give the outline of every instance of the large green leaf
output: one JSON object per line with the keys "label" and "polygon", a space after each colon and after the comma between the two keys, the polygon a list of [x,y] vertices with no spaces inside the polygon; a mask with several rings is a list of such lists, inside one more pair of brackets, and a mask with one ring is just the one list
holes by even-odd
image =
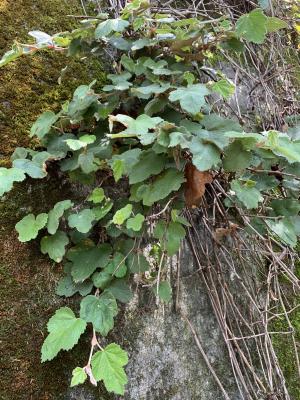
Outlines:
{"label": "large green leaf", "polygon": [[116,299],[120,301],[120,302],[127,303],[132,299],[133,295],[133,294],[127,282],[123,279],[115,279],[107,288],[107,290],[111,292]]}
{"label": "large green leaf", "polygon": [[71,273],[73,278],[75,282],[81,282],[90,277],[97,268],[105,268],[109,260],[110,255],[112,250],[110,245],[105,243],[98,246],[93,247],[89,248],[75,248],[70,250],[67,254],[68,259],[73,262],[73,265]]}
{"label": "large green leaf", "polygon": [[132,166],[132,170],[129,174],[129,183],[132,184],[138,183],[146,180],[152,175],[157,175],[163,170],[167,160],[161,155],[156,154],[151,150],[146,150],[148,151],[143,151],[140,155],[138,162]]}
{"label": "large green leaf", "polygon": [[259,44],[263,43],[265,39],[267,31],[266,24],[267,26],[267,18],[264,14],[262,10],[256,9],[247,14],[242,15],[238,20],[236,26],[236,32],[238,36],[244,38],[249,41],[254,43]]}
{"label": "large green leaf", "polygon": [[59,114],[56,114],[51,111],[47,111],[45,112],[39,116],[35,123],[32,125],[31,130],[30,136],[36,136],[40,139],[41,139],[49,132],[51,128],[59,118]]}
{"label": "large green leaf", "polygon": [[99,297],[91,295],[87,296],[81,301],[80,308],[80,317],[87,322],[91,322],[95,330],[105,337],[114,326],[114,318],[117,314],[118,310],[117,304],[114,296],[109,292],[105,290]]}
{"label": "large green leaf", "polygon": [[26,216],[21,220],[17,223],[15,227],[19,235],[18,239],[22,242],[26,242],[36,238],[37,237],[40,230],[45,227],[48,218],[48,214],[44,213],[40,213],[36,218],[33,214],[30,214]]}
{"label": "large green leaf", "polygon": [[300,205],[299,200],[288,198],[284,198],[286,199],[278,199],[274,200],[271,202],[271,206],[273,210],[277,216],[287,216],[285,217],[293,216],[297,216],[300,211]]}
{"label": "large green leaf", "polygon": [[0,167],[0,197],[5,193],[11,190],[13,186],[14,182],[20,182],[24,180],[25,176],[24,172],[20,169],[16,168],[12,168],[8,169],[6,168]]}
{"label": "large green leaf", "polygon": [[250,166],[252,156],[250,151],[246,151],[240,141],[235,141],[229,146],[227,148],[225,152],[225,156],[223,160],[223,165],[225,170],[228,171],[237,171],[242,170]]}
{"label": "large green leaf", "polygon": [[57,203],[55,205],[52,210],[49,211],[48,216],[47,229],[50,234],[55,234],[59,226],[59,221],[60,219],[63,215],[65,211],[69,209],[73,206],[73,202],[69,200],[65,200]]}
{"label": "large green leaf", "polygon": [[83,233],[87,233],[92,227],[92,223],[95,219],[95,215],[91,209],[85,209],[78,212],[79,213],[69,215],[68,219],[68,223],[71,228],[76,228],[79,232]]}
{"label": "large green leaf", "polygon": [[192,161],[196,168],[200,171],[206,171],[217,165],[220,161],[220,152],[216,146],[212,144],[206,143],[201,139],[197,137],[193,137],[193,138],[190,144],[190,150],[193,156]]}
{"label": "large green leaf", "polygon": [[47,176],[46,163],[49,159],[54,158],[47,152],[40,152],[33,157],[32,160],[26,159],[15,159],[13,162],[13,167],[18,168],[22,170],[29,176],[35,179],[41,179]]}
{"label": "large green leaf", "polygon": [[300,162],[300,140],[292,141],[287,135],[274,131],[270,131],[268,134],[267,140],[265,144],[265,147],[270,149],[275,155],[285,157],[289,163]]}
{"label": "large green leaf", "polygon": [[42,238],[41,243],[41,252],[44,254],[48,254],[51,259],[58,263],[62,260],[65,253],[65,247],[68,245],[69,241],[68,237],[65,232],[59,231],[58,231],[52,236],[46,236]]}
{"label": "large green leaf", "polygon": [[180,188],[185,179],[184,178],[183,173],[175,169],[171,168],[166,170],[163,174],[154,180],[154,182],[149,185],[145,185],[143,189],[142,194],[143,204],[149,206],[153,205],[156,202],[167,197],[171,192],[176,191]]}
{"label": "large green leaf", "polygon": [[76,318],[72,310],[67,307],[63,307],[56,311],[56,313],[50,319],[47,325],[49,333],[43,344],[41,352],[42,352],[42,362],[53,359],[57,355],[59,351],[64,350],[70,350],[78,341],[81,335],[86,329],[86,322],[80,318]]}
{"label": "large green leaf", "polygon": [[119,395],[124,395],[124,387],[127,383],[127,379],[126,374],[123,367],[128,363],[128,357],[126,352],[122,350],[120,346],[114,343],[112,343],[107,346],[101,351],[99,351],[93,355],[91,365],[92,363],[92,371],[93,375],[97,381],[103,380],[104,384],[106,388],[109,392],[113,392]]}
{"label": "large green leaf", "polygon": [[170,101],[173,102],[179,101],[181,106],[183,110],[191,114],[197,114],[205,104],[205,96],[209,95],[210,93],[209,89],[205,85],[201,84],[194,84],[187,87],[178,88],[170,93],[169,98]]}
{"label": "large green leaf", "polygon": [[263,197],[259,191],[255,186],[255,182],[251,181],[248,181],[244,183],[240,181],[236,180],[234,180],[231,184],[231,188],[235,193],[237,197],[246,207],[246,208],[251,209],[257,208],[259,203],[263,201]]}
{"label": "large green leaf", "polygon": [[266,219],[265,221],[268,226],[271,230],[274,233],[278,236],[281,241],[288,245],[294,248],[297,244],[297,236],[295,230],[295,228],[293,222],[288,218],[284,218],[278,221],[277,221]]}

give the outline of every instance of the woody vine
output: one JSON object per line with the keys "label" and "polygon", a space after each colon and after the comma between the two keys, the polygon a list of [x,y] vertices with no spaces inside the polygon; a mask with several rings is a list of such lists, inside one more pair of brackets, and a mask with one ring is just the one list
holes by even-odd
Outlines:
{"label": "woody vine", "polygon": [[[111,18],[106,13],[82,20],[79,28],[52,36],[40,31],[29,32],[37,43],[28,45],[16,43],[0,62],[1,67],[21,56],[32,55],[38,51],[65,51],[71,56],[101,57],[105,51],[113,60],[112,71],[107,76],[108,83],[99,91],[94,89],[96,82],[78,87],[69,102],[64,103],[58,113],[46,110],[32,126],[30,136],[36,140],[35,148],[16,148],[11,158],[12,168],[0,168],[0,196],[12,189],[14,183],[24,181],[27,176],[39,180],[49,175],[49,165],[60,170],[63,177],[77,181],[90,187],[90,193],[83,203],[76,204],[69,199],[63,199],[52,208],[38,215],[29,214],[16,224],[19,240],[24,243],[40,237],[41,252],[58,263],[64,262],[64,274],[57,286],[57,295],[69,297],[79,292],[82,297],[79,312],[66,307],[58,309],[48,322],[48,334],[41,349],[42,363],[51,360],[61,351],[72,349],[90,324],[93,332],[86,365],[75,368],[72,374],[71,386],[83,384],[88,378],[93,385],[102,380],[108,391],[123,395],[127,379],[124,368],[128,361],[127,353],[116,342],[103,347],[101,341],[113,328],[119,302],[124,303],[131,301],[130,280],[133,274],[140,274],[160,302],[169,302],[172,296],[172,288],[164,276],[168,259],[177,253],[190,225],[184,214],[185,208],[197,207],[210,184],[218,177],[224,182],[224,207],[229,213],[236,208],[243,211],[253,232],[271,236],[273,245],[295,248],[300,231],[299,192],[300,140],[291,134],[273,130],[253,133],[239,121],[216,114],[210,100],[216,96],[228,101],[235,91],[235,85],[220,70],[211,75],[210,57],[212,52],[221,55],[224,48],[234,55],[242,53],[245,43],[262,44],[267,36],[288,28],[288,22],[267,15],[258,8],[240,17],[234,27],[226,16],[207,21],[196,18],[179,18],[153,12],[147,1],[134,0],[124,8],[119,18]],[[105,182],[112,177],[123,198],[111,199]],[[237,219],[234,229],[242,222]]]}

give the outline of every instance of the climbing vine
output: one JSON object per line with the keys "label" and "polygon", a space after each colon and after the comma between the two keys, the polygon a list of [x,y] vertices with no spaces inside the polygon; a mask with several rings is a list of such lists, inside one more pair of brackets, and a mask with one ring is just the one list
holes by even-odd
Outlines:
{"label": "climbing vine", "polygon": [[[96,82],[78,87],[70,101],[63,104],[59,112],[46,111],[35,121],[30,133],[36,144],[35,150],[16,147],[11,159],[12,168],[0,168],[0,196],[12,189],[14,183],[23,181],[28,176],[37,180],[50,176],[50,166],[55,165],[62,176],[89,186],[91,192],[78,205],[69,199],[60,200],[52,209],[38,215],[29,214],[16,224],[19,240],[24,243],[40,237],[41,252],[57,263],[64,262],[64,275],[57,285],[57,294],[68,298],[78,292],[82,297],[78,316],[68,307],[59,308],[47,323],[48,334],[42,347],[42,363],[51,360],[62,350],[72,350],[90,323],[93,331],[90,353],[86,365],[73,369],[71,386],[82,384],[88,379],[95,385],[102,380],[108,391],[123,395],[127,379],[124,368],[128,361],[127,353],[115,342],[103,347],[101,340],[114,328],[114,320],[118,313],[118,303],[128,303],[133,297],[129,284],[132,274],[140,274],[160,302],[170,302],[172,290],[165,273],[169,257],[177,254],[189,223],[183,212],[186,207],[197,207],[214,179],[222,177],[224,194],[223,204],[228,213],[238,208],[246,220],[249,231],[263,237],[269,233],[275,246],[296,246],[300,230],[299,206],[300,139],[294,130],[253,132],[240,121],[215,113],[212,99],[221,98],[227,103],[235,92],[235,85],[223,72],[214,70],[210,62],[212,53],[220,57],[225,49],[236,55],[242,53],[246,42],[261,44],[268,36],[288,27],[288,23],[275,17],[268,17],[260,7],[240,17],[234,27],[226,16],[207,21],[196,18],[179,19],[165,14],[153,13],[147,1],[134,0],[125,7],[120,18],[111,18],[106,13],[82,20],[79,29],[51,36],[39,31],[29,32],[37,43],[28,45],[16,43],[0,62],[1,67],[21,56],[49,50],[67,51],[70,56],[107,57],[112,65],[105,85],[99,90],[95,89]],[[112,195],[109,185],[113,178],[117,197]],[[235,229],[244,222],[237,218]],[[226,235],[232,226],[221,233]]]}

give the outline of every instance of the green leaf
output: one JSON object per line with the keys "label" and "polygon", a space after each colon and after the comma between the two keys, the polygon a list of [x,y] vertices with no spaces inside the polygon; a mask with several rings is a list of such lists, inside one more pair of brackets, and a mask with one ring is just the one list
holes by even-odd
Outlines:
{"label": "green leaf", "polygon": [[20,169],[16,168],[12,168],[8,169],[3,167],[0,167],[0,197],[5,193],[10,191],[12,189],[14,182],[20,182],[24,180],[25,176],[24,172]]}
{"label": "green leaf", "polygon": [[172,168],[168,169],[159,177],[151,184],[144,187],[143,194],[143,204],[149,206],[153,205],[156,202],[167,197],[171,192],[176,191],[180,188],[182,184],[185,180],[182,172]]}
{"label": "green leaf", "polygon": [[47,176],[46,165],[46,161],[51,157],[49,153],[45,152],[42,152],[34,156],[32,160],[26,159],[17,159],[13,161],[13,167],[17,168],[21,170],[31,177],[35,179],[41,179]]}
{"label": "green leaf", "polygon": [[123,165],[122,170],[122,174],[129,174],[133,167],[138,161],[141,153],[141,149],[137,148],[126,151],[119,155],[114,155],[112,158],[112,163],[113,163],[117,160],[121,160]]}
{"label": "green leaf", "polygon": [[288,245],[294,248],[297,244],[297,237],[294,225],[289,218],[285,218],[278,221],[275,221],[266,219],[265,221],[267,225],[271,230],[274,233],[278,236],[281,241]]}
{"label": "green leaf", "polygon": [[205,115],[201,121],[201,123],[208,131],[212,131],[218,133],[225,133],[229,131],[241,132],[242,130],[241,126],[240,125],[237,121],[231,119],[225,118],[219,115],[215,114],[211,113],[213,114]]}
{"label": "green leaf", "polygon": [[250,42],[258,44],[262,44],[265,39],[267,31],[267,18],[264,14],[262,10],[256,9],[247,14],[243,15],[238,19],[236,26],[236,32],[238,36],[244,38]]}
{"label": "green leaf", "polygon": [[95,215],[91,209],[84,209],[77,213],[78,214],[73,214],[69,215],[68,219],[68,223],[71,228],[76,228],[79,232],[84,233],[85,233],[89,232],[92,227],[92,223],[95,219]]}
{"label": "green leaf", "polygon": [[91,295],[87,296],[81,301],[80,308],[80,317],[87,322],[92,322],[94,329],[105,337],[114,326],[114,317],[117,315],[118,309],[116,301],[113,295],[109,292],[105,291],[98,297]]}
{"label": "green leaf", "polygon": [[190,144],[190,150],[193,156],[192,161],[193,163],[199,171],[205,171],[209,170],[220,162],[220,152],[216,146],[212,144],[207,144],[201,139],[197,137],[193,137],[193,138]]}
{"label": "green leaf", "polygon": [[162,301],[167,303],[171,301],[172,297],[172,287],[171,287],[169,282],[167,281],[163,281],[161,282],[160,282],[158,287],[158,289],[156,285],[152,287],[152,291],[154,292],[157,297],[158,294],[158,296]]}
{"label": "green leaf", "polygon": [[89,248],[75,248],[70,250],[67,254],[68,259],[73,262],[73,267],[71,273],[73,278],[75,282],[81,282],[90,277],[97,268],[105,268],[109,261],[112,249],[107,243],[97,246]]}
{"label": "green leaf", "polygon": [[54,315],[50,319],[47,325],[48,330],[49,334],[45,340],[42,347],[42,362],[49,361],[53,359],[57,355],[59,351],[64,350],[69,350],[74,347],[77,343],[81,335],[86,329],[86,322],[80,318],[76,318],[72,310],[67,307],[63,307],[56,311]]}
{"label": "green leaf", "polygon": [[258,203],[263,201],[263,197],[261,194],[252,184],[252,183],[256,183],[252,181],[247,181],[246,183],[242,183],[241,181],[234,180],[231,184],[231,188],[235,193],[238,199],[249,209],[253,209],[258,207]]}
{"label": "green leaf", "polygon": [[295,141],[291,141],[287,135],[274,131],[268,132],[268,137],[266,142],[265,147],[270,149],[275,155],[285,157],[289,163],[300,162],[300,140]]}
{"label": "green leaf", "polygon": [[122,225],[130,216],[132,212],[132,204],[127,204],[126,206],[118,210],[114,215],[113,219],[113,223],[117,225]]}
{"label": "green leaf", "polygon": [[188,227],[192,226],[189,223],[186,218],[179,215],[180,211],[175,209],[171,210],[171,217],[173,222],[177,222]]}
{"label": "green leaf", "polygon": [[192,135],[188,133],[177,132],[173,132],[169,134],[170,140],[170,142],[168,147],[175,147],[179,145],[182,149],[186,149],[190,147]]}
{"label": "green leaf", "polygon": [[111,292],[116,299],[123,303],[127,303],[132,299],[133,295],[128,284],[127,283],[124,279],[115,279],[107,288],[107,290]]}
{"label": "green leaf", "polygon": [[120,395],[124,395],[124,387],[127,383],[127,379],[126,374],[123,367],[128,363],[128,357],[126,352],[122,350],[120,346],[114,343],[112,343],[105,347],[103,351],[99,351],[93,355],[91,365],[92,363],[92,371],[93,375],[97,381],[103,380],[104,384],[106,388],[109,392],[113,392]]}
{"label": "green leaf", "polygon": [[169,101],[174,102],[179,101],[181,106],[183,110],[193,115],[198,113],[205,104],[205,96],[211,93],[205,85],[201,84],[196,84],[191,86],[179,88],[169,94]]}
{"label": "green leaf", "polygon": [[105,272],[109,273],[119,278],[121,278],[125,276],[127,272],[127,268],[125,262],[125,258],[123,254],[119,252],[116,252],[113,256],[112,260],[110,260],[105,269]]}
{"label": "green leaf", "polygon": [[95,37],[96,39],[100,39],[111,34],[113,32],[122,32],[129,26],[129,22],[125,20],[119,19],[108,19],[108,20],[101,22],[97,27],[95,31]]}
{"label": "green leaf", "polygon": [[116,159],[113,161],[112,168],[115,181],[116,182],[118,182],[121,178],[123,174],[124,170],[125,164],[124,160],[120,159]]}
{"label": "green leaf", "polygon": [[161,155],[156,154],[151,150],[146,150],[148,151],[143,151],[140,155],[138,162],[133,166],[131,171],[129,174],[129,182],[131,185],[137,183],[142,182],[149,178],[150,176],[159,174],[163,170],[167,160]]}
{"label": "green leaf", "polygon": [[105,194],[103,188],[95,188],[92,192],[88,198],[88,201],[95,203],[93,204],[98,204],[102,202],[105,198]]}
{"label": "green leaf", "polygon": [[44,138],[45,135],[50,132],[51,126],[55,124],[59,117],[59,114],[56,114],[51,111],[46,111],[40,115],[36,121],[32,126],[31,129],[30,137],[36,136],[40,139]]}
{"label": "green leaf", "polygon": [[40,230],[45,227],[48,218],[48,214],[44,213],[40,213],[36,218],[33,214],[30,214],[26,216],[21,220],[17,223],[15,227],[19,235],[19,241],[24,242],[26,242],[36,238],[37,237]]}
{"label": "green leaf", "polygon": [[4,66],[18,58],[22,55],[23,55],[23,50],[22,46],[18,45],[19,44],[15,44],[12,46],[12,50],[10,50],[5,53],[4,54],[0,60],[0,68]]}
{"label": "green leaf", "polygon": [[287,216],[285,217],[293,216],[297,216],[300,211],[300,204],[298,200],[287,198],[283,199],[273,200],[270,205],[277,216]]}
{"label": "green leaf", "polygon": [[74,92],[72,101],[69,103],[67,111],[68,114],[73,121],[81,121],[88,108],[94,103],[98,100],[98,97],[91,88],[95,82],[94,80],[90,85],[80,85]]}
{"label": "green leaf", "polygon": [[223,160],[223,166],[226,171],[232,171],[230,172],[238,171],[242,170],[250,166],[252,156],[250,151],[246,151],[240,141],[235,141],[229,146],[227,148],[225,152],[225,156]]}
{"label": "green leaf", "polygon": [[284,21],[276,17],[268,17],[266,27],[268,33],[276,32],[281,29],[285,29],[288,28],[288,24]]}
{"label": "green leaf", "polygon": [[232,82],[227,79],[222,79],[218,81],[211,85],[211,89],[216,92],[220,94],[223,98],[228,99],[233,96],[233,95],[235,92],[235,86]]}
{"label": "green leaf", "polygon": [[145,219],[145,218],[143,215],[138,213],[136,216],[127,220],[127,224],[126,225],[127,229],[131,229],[137,232],[141,230],[143,223]]}
{"label": "green leaf", "polygon": [[98,164],[95,162],[96,160],[94,156],[93,152],[89,151],[87,152],[81,153],[78,158],[78,163],[82,170],[85,174],[89,174],[93,172],[98,170]]}
{"label": "green leaf", "polygon": [[94,135],[83,135],[79,140],[73,139],[69,139],[65,140],[65,141],[67,145],[71,150],[76,151],[80,149],[85,148],[90,144],[94,143],[96,139],[96,136]]}
{"label": "green leaf", "polygon": [[140,253],[132,253],[128,255],[127,260],[127,264],[131,272],[132,273],[136,273],[140,274],[149,271],[150,267],[149,263],[144,255]]}
{"label": "green leaf", "polygon": [[153,84],[145,86],[140,86],[136,88],[131,88],[131,93],[138,97],[144,98],[148,98],[150,96],[148,95],[159,94],[166,92],[170,87],[170,83],[161,84],[153,83]]}
{"label": "green leaf", "polygon": [[72,378],[70,386],[73,387],[77,385],[82,384],[86,381],[87,377],[87,375],[84,369],[85,368],[76,367],[72,372]]}
{"label": "green leaf", "polygon": [[[85,296],[90,293],[93,287],[93,282],[89,280],[79,283],[75,283],[70,275],[66,275],[60,279],[56,288],[56,294],[60,296],[70,297],[72,296],[77,292],[78,292],[83,296]],[[72,266],[71,262],[70,265]]]}
{"label": "green leaf", "polygon": [[92,210],[95,216],[95,220],[98,221],[106,216],[112,208],[113,206],[113,202],[109,200],[103,205],[98,207],[94,207]]}
{"label": "green leaf", "polygon": [[152,143],[155,139],[155,134],[148,131],[157,127],[163,120],[159,117],[149,117],[148,115],[144,114],[139,115],[136,119],[134,119],[126,115],[119,114],[116,116],[110,116],[110,127],[112,131],[114,121],[122,124],[128,128],[120,133],[107,135],[109,137],[117,139],[117,138],[138,137],[143,145],[147,145]]}
{"label": "green leaf", "polygon": [[168,256],[171,256],[177,253],[180,247],[181,242],[184,238],[186,234],[185,230],[180,223],[171,221],[169,224],[166,233],[166,248]]}
{"label": "green leaf", "polygon": [[103,290],[104,290],[111,281],[113,279],[112,275],[104,270],[105,271],[96,272],[93,274],[92,279],[95,287],[100,288]]}
{"label": "green leaf", "polygon": [[59,231],[58,231],[52,236],[46,236],[42,238],[41,243],[41,252],[44,254],[48,254],[51,259],[58,263],[63,259],[65,252],[65,247],[69,244],[69,240],[68,237],[65,232]]}
{"label": "green leaf", "polygon": [[65,211],[69,209],[74,205],[72,201],[68,200],[64,200],[57,203],[55,205],[53,209],[49,211],[48,217],[47,228],[48,232],[51,234],[55,234],[59,226],[59,221],[60,219],[63,215]]}

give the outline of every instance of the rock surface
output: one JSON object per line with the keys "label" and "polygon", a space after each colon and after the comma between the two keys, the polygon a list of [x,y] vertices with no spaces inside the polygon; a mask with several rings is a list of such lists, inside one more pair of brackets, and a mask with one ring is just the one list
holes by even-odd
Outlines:
{"label": "rock surface", "polygon": [[[112,338],[123,346],[129,353],[129,363],[126,369],[129,379],[124,400],[211,400],[224,399],[222,394],[197,347],[195,340],[187,324],[175,309],[177,289],[176,289],[177,263],[174,259],[169,269],[171,282],[175,288],[173,292],[173,301],[168,305],[160,304],[157,308],[153,294],[148,293],[146,288],[139,289],[131,303],[127,307],[121,320],[116,325]],[[225,349],[222,345],[223,341],[211,308],[209,299],[203,284],[195,271],[194,261],[190,250],[186,244],[182,253],[180,264],[181,273],[178,303],[182,312],[191,322],[198,336],[212,366],[219,376],[231,400],[241,400],[232,377],[230,363]],[[81,388],[76,388],[70,392],[66,399],[70,400],[77,399],[91,400],[108,399]],[[121,399],[117,396],[112,399]]]}

